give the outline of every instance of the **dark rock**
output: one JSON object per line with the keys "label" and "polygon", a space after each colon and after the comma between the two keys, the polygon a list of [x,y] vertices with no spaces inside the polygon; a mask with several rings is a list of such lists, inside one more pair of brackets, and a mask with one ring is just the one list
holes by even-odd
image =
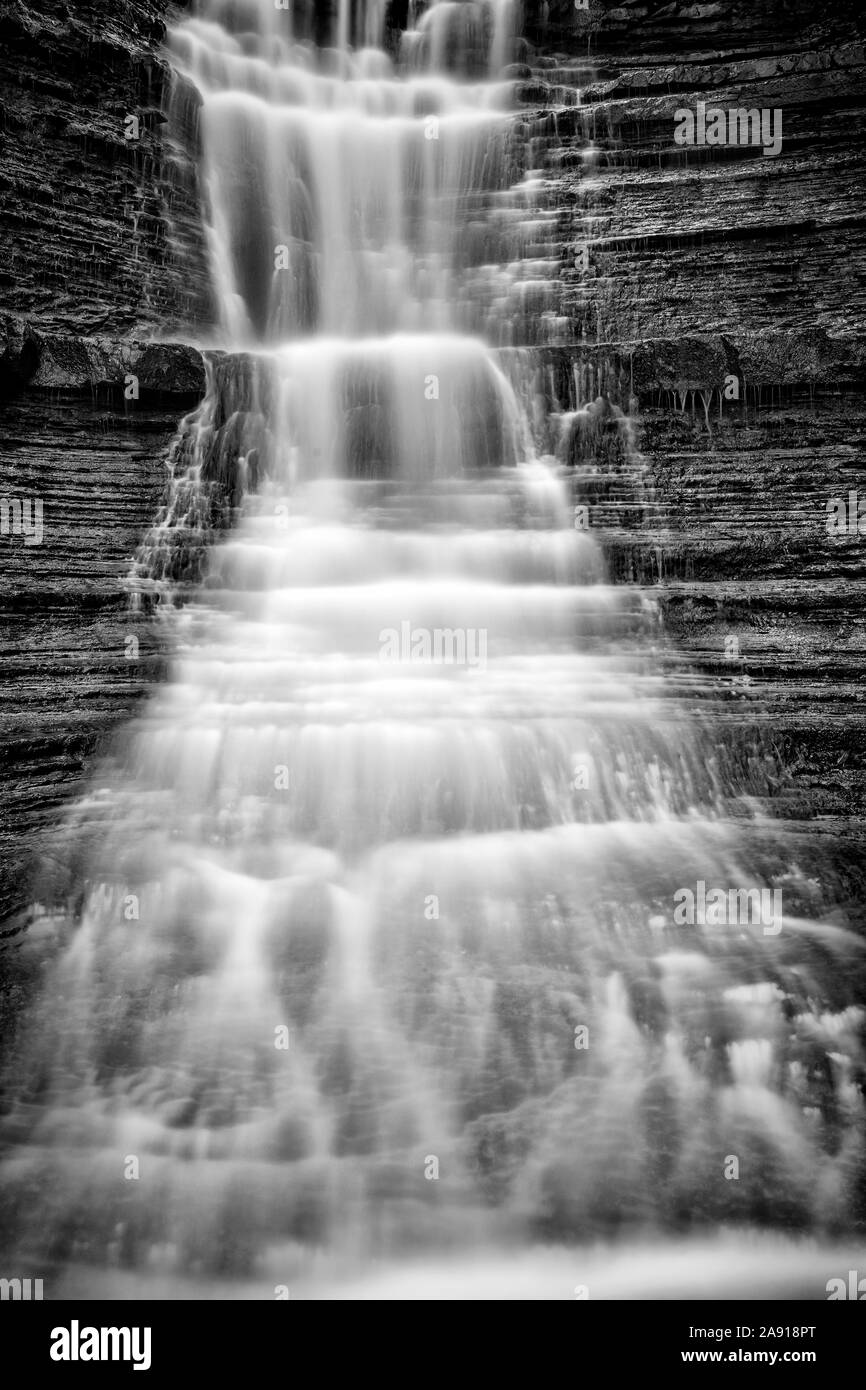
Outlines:
{"label": "dark rock", "polygon": [[77,393],[98,389],[123,394],[129,384],[129,376],[135,376],[140,398],[172,398],[179,404],[198,401],[205,389],[205,370],[201,354],[189,345],[172,343],[153,343],[52,333],[6,315],[0,322],[0,392],[7,395],[26,384],[30,389]]}
{"label": "dark rock", "polygon": [[[0,84],[4,93],[1,132],[3,163],[0,227],[4,250],[0,284],[7,309],[58,332],[84,336],[187,325],[207,312],[206,259],[200,233],[195,167],[163,143],[162,100],[171,73],[157,49],[164,32],[165,0],[82,0],[73,13],[17,0],[2,0],[0,7]],[[125,139],[125,116],[139,117],[139,139]]]}
{"label": "dark rock", "polygon": [[[43,538],[39,545],[25,545],[22,537],[0,536],[0,860],[0,932],[18,922],[28,902],[31,872],[56,832],[61,809],[83,787],[88,760],[162,670],[161,636],[156,628],[130,612],[125,583],[137,544],[157,510],[165,482],[165,461],[177,421],[176,409],[125,401],[121,409],[67,396],[62,402],[26,391],[6,403],[0,416],[0,496],[37,498],[43,509]],[[130,659],[130,636],[138,641],[137,655]]]}

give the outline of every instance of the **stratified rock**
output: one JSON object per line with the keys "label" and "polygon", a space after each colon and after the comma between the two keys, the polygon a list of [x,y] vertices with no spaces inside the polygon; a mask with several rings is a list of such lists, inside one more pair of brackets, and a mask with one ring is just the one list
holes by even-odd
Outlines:
{"label": "stratified rock", "polygon": [[5,404],[0,421],[0,495],[40,503],[42,536],[38,541],[10,534],[0,537],[0,740],[0,930],[27,905],[31,871],[56,829],[61,807],[84,786],[86,762],[163,667],[159,629],[131,613],[126,581],[137,545],[159,505],[165,483],[165,461],[177,421],[175,409],[124,401],[119,408],[68,397],[61,400],[26,391]]}
{"label": "stratified rock", "polygon": [[189,325],[203,314],[209,301],[195,170],[188,158],[165,144],[164,96],[172,75],[160,51],[167,5],[161,0],[85,0],[71,7],[42,0],[0,0],[0,235],[4,251],[0,287],[5,308],[55,330],[82,336]]}

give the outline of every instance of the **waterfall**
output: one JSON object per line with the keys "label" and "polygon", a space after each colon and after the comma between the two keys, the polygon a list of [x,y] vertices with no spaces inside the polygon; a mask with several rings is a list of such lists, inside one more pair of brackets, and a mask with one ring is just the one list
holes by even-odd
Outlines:
{"label": "waterfall", "polygon": [[167,37],[177,79],[171,115],[198,110],[204,219],[217,317],[208,348],[208,396],[180,427],[169,498],[135,566],[137,591],[162,599],[175,652],[170,672],[64,828],[78,905],[44,904],[41,929],[63,943],[46,954],[44,987],[22,1026],[4,1078],[0,1223],[11,1248],[64,1270],[68,1288],[111,1288],[99,1275],[256,1281],[321,1290],[422,1257],[439,1273],[484,1250],[525,1263],[547,1247],[666,1239],[692,1228],[838,1232],[859,1199],[863,1157],[861,946],[796,859],[781,826],[749,811],[723,757],[661,672],[655,609],[635,588],[612,584],[571,466],[608,427],[638,473],[628,421],[600,396],[551,413],[539,391],[536,346],[556,317],[556,273],[542,256],[539,322],[524,293],[544,205],[506,72],[518,52],[520,7],[510,1],[412,5],[402,33],[384,3],[338,0],[326,34],[313,5],[204,0]]}

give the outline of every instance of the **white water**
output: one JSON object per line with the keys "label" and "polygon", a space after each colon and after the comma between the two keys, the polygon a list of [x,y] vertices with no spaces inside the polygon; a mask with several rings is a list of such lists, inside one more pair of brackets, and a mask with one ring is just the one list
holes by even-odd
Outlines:
{"label": "white water", "polygon": [[[539,1253],[545,1241],[578,1250],[599,1236],[643,1243],[693,1226],[836,1230],[847,1220],[862,1159],[860,1012],[845,983],[861,949],[845,931],[802,915],[811,890],[794,865],[771,859],[788,901],[783,929],[673,921],[674,892],[699,880],[728,889],[766,884],[757,826],[724,816],[731,793],[719,761],[672,702],[648,654],[654,617],[635,592],[608,584],[598,543],[575,525],[568,472],[541,451],[521,380],[492,349],[515,340],[514,290],[526,273],[515,251],[537,222],[532,177],[499,74],[512,56],[517,6],[440,3],[419,14],[394,63],[383,51],[384,5],[339,5],[331,49],[315,52],[287,11],[211,0],[170,34],[172,60],[200,94],[208,244],[224,354],[212,356],[208,399],[183,425],[172,498],[139,566],[138,582],[170,599],[179,535],[200,542],[218,479],[234,478],[235,526],[210,555],[203,587],[170,618],[178,650],[170,678],[125,739],[117,765],[72,818],[88,892],[13,1064],[4,1171],[18,1250],[69,1267],[76,1288],[106,1290],[100,1267],[125,1267],[143,1278],[275,1278],[327,1298],[347,1289],[401,1287],[388,1261],[412,1257],[412,1287],[488,1287],[473,1258],[514,1261],[521,1290],[533,1269],[547,1290],[575,1261]],[[647,1296],[615,1256],[591,1258],[605,1296]],[[788,1290],[784,1248],[755,1257],[762,1290]],[[823,1267],[805,1253],[796,1286],[823,1297]],[[588,420],[589,406],[541,431],[565,439]],[[435,633],[447,633],[443,660],[426,653]],[[718,1291],[730,1290],[728,1245]],[[710,1288],[712,1253],[697,1254]]]}

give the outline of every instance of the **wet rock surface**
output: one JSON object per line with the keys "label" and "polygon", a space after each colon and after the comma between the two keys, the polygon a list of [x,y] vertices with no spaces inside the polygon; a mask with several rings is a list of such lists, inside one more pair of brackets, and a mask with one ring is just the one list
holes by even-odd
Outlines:
{"label": "wet rock surface", "polygon": [[169,70],[161,53],[165,6],[152,0],[124,0],[110,5],[101,0],[72,6],[6,0],[0,7],[0,86],[0,228],[4,249],[0,286],[3,308],[55,330],[82,335],[126,332],[194,320],[202,296],[206,294],[203,257],[179,254],[181,242],[198,245],[198,195],[194,170],[165,140],[163,106]]}
{"label": "wet rock surface", "polygon": [[41,539],[36,540],[34,511],[30,512],[32,534],[4,534],[0,540],[0,736],[3,752],[0,780],[0,931],[14,928],[27,902],[31,872],[48,845],[62,807],[81,787],[88,759],[161,671],[162,657],[157,632],[131,614],[124,583],[138,539],[156,509],[164,487],[166,454],[175,426],[175,407],[62,399],[34,391],[5,404],[0,421],[0,497],[39,503]]}
{"label": "wet rock surface", "polygon": [[59,334],[11,316],[0,316],[0,398],[15,395],[24,389],[72,394],[95,392],[130,400],[161,399],[179,406],[199,400],[205,388],[205,369],[200,351],[183,343],[149,342],[128,338],[88,337],[72,334]]}

